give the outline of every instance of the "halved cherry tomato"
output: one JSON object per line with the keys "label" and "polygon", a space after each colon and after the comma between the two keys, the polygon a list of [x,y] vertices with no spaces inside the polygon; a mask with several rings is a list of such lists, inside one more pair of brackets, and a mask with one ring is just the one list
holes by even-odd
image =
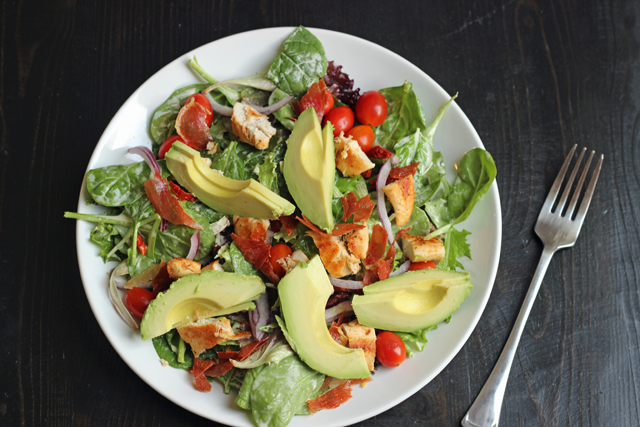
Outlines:
{"label": "halved cherry tomato", "polygon": [[270,254],[270,262],[274,273],[280,277],[284,277],[286,273],[285,269],[276,261],[283,259],[292,254],[292,249],[285,244],[277,244],[271,247]]}
{"label": "halved cherry tomato", "polygon": [[433,269],[437,267],[433,261],[427,261],[425,262],[411,262],[409,269],[409,271],[413,271],[427,269]]}
{"label": "halved cherry tomato", "polygon": [[124,300],[125,305],[132,314],[132,315],[141,320],[143,316],[145,311],[151,300],[155,299],[156,295],[146,289],[139,287],[130,289],[125,295]]}
{"label": "halved cherry tomato", "polygon": [[210,127],[213,121],[213,111],[210,102],[206,96],[200,93],[195,93],[197,94],[192,95],[186,100],[184,106],[190,103],[192,99],[197,103],[203,106],[207,110],[207,115],[205,119],[208,126]]}
{"label": "halved cherry tomato", "polygon": [[354,127],[346,133],[346,136],[351,136],[352,139],[358,142],[363,152],[366,153],[372,148],[374,143],[375,137],[373,130],[370,126],[362,125]]}
{"label": "halved cherry tomato", "polygon": [[339,136],[341,132],[347,133],[353,126],[355,120],[355,116],[353,110],[345,106],[334,108],[327,114],[323,122],[323,126],[326,126],[326,122],[331,122],[334,127],[333,133],[335,137]]}
{"label": "halved cherry tomato", "polygon": [[158,154],[158,158],[162,160],[163,159],[164,159],[166,154],[171,148],[173,144],[177,141],[184,143],[186,142],[178,135],[174,135],[166,140],[160,147]]}
{"label": "halved cherry tomato", "polygon": [[355,110],[358,120],[363,124],[373,126],[373,127],[378,126],[383,123],[387,116],[388,112],[388,106],[385,97],[377,91],[369,91],[362,94],[362,96],[357,101]]}
{"label": "halved cherry tomato", "polygon": [[324,108],[324,115],[326,116],[331,110],[334,106],[335,101],[332,95],[329,91],[330,90],[326,89],[327,95],[328,96],[324,99],[326,100]]}
{"label": "halved cherry tomato", "polygon": [[376,344],[376,357],[384,367],[397,367],[406,359],[406,350],[403,340],[393,332],[385,331],[377,335]]}

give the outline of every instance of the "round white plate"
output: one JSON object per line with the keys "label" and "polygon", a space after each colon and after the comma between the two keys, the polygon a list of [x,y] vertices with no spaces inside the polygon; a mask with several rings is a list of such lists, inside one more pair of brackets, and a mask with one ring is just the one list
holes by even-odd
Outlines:
{"label": "round white plate", "polygon": [[[429,333],[429,342],[424,350],[395,369],[380,368],[366,388],[355,387],[352,399],[337,409],[322,411],[312,416],[295,416],[290,426],[344,426],[372,417],[402,402],[427,384],[450,362],[467,340],[481,316],[492,289],[498,265],[501,241],[501,214],[498,190],[495,182],[486,196],[478,203],[469,219],[457,228],[472,231],[469,241],[474,260],[462,259],[475,287],[450,322]],[[135,162],[141,159],[127,154],[128,147],[139,145],[152,146],[148,130],[150,119],[155,109],[176,89],[201,81],[188,65],[189,59],[196,55],[201,66],[218,79],[222,80],[266,71],[284,41],[295,28],[262,29],[235,35],[202,46],[176,59],[154,75],[135,91],[115,115],[99,141],[86,170],[109,165]],[[205,418],[233,426],[252,426],[251,415],[234,404],[235,394],[225,395],[215,381],[212,392],[204,393],[195,390],[190,374],[185,371],[161,366],[151,342],[141,340],[138,331],[133,331],[121,320],[110,302],[107,292],[107,273],[116,263],[103,264],[97,248],[88,238],[94,225],[84,221],[77,221],[77,247],[80,272],[89,302],[99,324],[116,351],[135,373],[157,391],[178,405]],[[411,82],[423,106],[428,123],[450,97],[437,83],[410,62],[382,47],[351,35],[319,29],[310,29],[323,43],[328,58],[343,66],[361,92],[402,85],[405,80]],[[455,164],[467,150],[483,145],[477,133],[460,108],[454,103],[448,109],[435,134],[434,148],[443,152],[450,181],[454,178]],[[86,205],[86,187],[83,181],[77,211],[85,213],[101,213],[101,207]]]}

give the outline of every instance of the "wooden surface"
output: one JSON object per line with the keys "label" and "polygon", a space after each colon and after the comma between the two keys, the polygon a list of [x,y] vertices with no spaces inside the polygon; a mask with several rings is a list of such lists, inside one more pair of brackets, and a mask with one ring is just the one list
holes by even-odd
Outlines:
{"label": "wooden surface", "polygon": [[151,389],[128,368],[112,348],[93,317],[82,287],[76,259],[75,222],[61,218],[64,210],[74,210],[85,167],[99,137],[118,108],[142,82],[174,58],[202,44],[242,31],[274,26],[306,25],[351,33],[384,46],[411,61],[435,79],[448,93],[461,92],[458,101],[496,161],[503,216],[502,256],[494,290],[475,332],[451,364],[425,388],[398,406],[359,425],[374,426],[457,426],[488,376],[511,329],[543,247],[532,230],[544,198],[569,148],[576,143],[605,154],[603,172],[585,224],[575,248],[559,252],[553,259],[525,331],[510,375],[500,426],[640,426],[640,300],[638,258],[640,254],[640,169],[638,100],[640,96],[640,3],[636,1],[460,0],[411,2],[374,0],[347,7],[348,2],[210,1],[3,1],[0,16],[0,425],[6,426],[182,426],[215,425],[176,406]]}

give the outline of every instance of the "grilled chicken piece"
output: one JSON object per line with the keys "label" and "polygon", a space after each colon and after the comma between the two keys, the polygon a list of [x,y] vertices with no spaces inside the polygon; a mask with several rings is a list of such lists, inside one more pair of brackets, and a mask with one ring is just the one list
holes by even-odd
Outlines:
{"label": "grilled chicken piece", "polygon": [[442,242],[437,238],[433,238],[427,241],[424,237],[405,234],[402,238],[403,251],[408,258],[413,262],[436,261],[441,261],[445,255],[445,248]]}
{"label": "grilled chicken piece", "polygon": [[376,353],[376,336],[375,329],[370,327],[359,324],[357,320],[354,320],[346,324],[341,325],[342,330],[348,339],[348,346],[353,349],[358,348],[363,349],[370,372],[374,370],[374,364]]}
{"label": "grilled chicken piece", "polygon": [[209,348],[226,341],[237,340],[251,337],[251,332],[240,332],[236,335],[231,327],[229,319],[222,317],[216,318],[200,319],[183,326],[176,329],[184,341],[190,344],[195,357]]}
{"label": "grilled chicken piece", "polygon": [[350,137],[345,137],[343,132],[339,136],[334,139],[336,167],[346,176],[352,177],[360,174],[375,167],[374,163],[372,163],[360,147],[359,144]]}
{"label": "grilled chicken piece", "polygon": [[359,259],[365,259],[367,254],[369,243],[369,236],[368,227],[359,230],[355,230],[345,235],[343,239],[350,253],[354,256]]}
{"label": "grilled chicken piece", "polygon": [[360,261],[357,257],[350,253],[345,244],[340,237],[337,237],[308,230],[307,234],[313,239],[315,244],[318,248],[320,253],[320,257],[326,269],[332,277],[337,278],[343,277],[349,275],[355,274],[360,271],[361,266]]}
{"label": "grilled chicken piece", "polygon": [[412,175],[408,176],[381,188],[383,192],[384,192],[394,208],[396,224],[400,227],[404,226],[409,220],[413,212],[415,192],[414,191],[414,180]]}
{"label": "grilled chicken piece", "polygon": [[259,150],[265,150],[269,145],[270,138],[276,134],[275,128],[271,125],[267,116],[259,113],[254,109],[248,105],[237,102],[233,107],[233,111],[231,119],[233,133],[240,138],[241,141],[252,145]]}
{"label": "grilled chicken piece", "polygon": [[208,270],[219,271],[224,272],[225,271],[220,262],[220,260],[215,260],[203,268],[202,267],[202,271],[210,271]]}
{"label": "grilled chicken piece", "polygon": [[184,258],[175,258],[167,262],[167,270],[169,275],[172,279],[176,280],[182,277],[192,274],[199,274],[201,271],[201,264],[198,262]]}
{"label": "grilled chicken piece", "polygon": [[299,262],[308,262],[309,260],[307,256],[301,251],[297,250],[290,255],[276,261],[282,266],[286,273],[293,269]]}
{"label": "grilled chicken piece", "polygon": [[233,221],[235,234],[243,238],[262,241],[262,242],[266,242],[267,238],[267,231],[270,225],[269,220],[234,216]]}

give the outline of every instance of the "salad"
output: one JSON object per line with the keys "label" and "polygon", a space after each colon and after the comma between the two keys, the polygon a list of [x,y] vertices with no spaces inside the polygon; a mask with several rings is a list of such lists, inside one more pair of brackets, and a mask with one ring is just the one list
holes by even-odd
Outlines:
{"label": "salad", "polygon": [[[495,179],[495,166],[488,152],[474,148],[458,161],[458,177],[450,184],[445,177],[442,155],[433,148],[433,137],[451,99],[434,118],[427,119],[410,83],[361,93],[340,66],[327,60],[321,43],[302,26],[289,37],[266,74],[218,82],[192,59],[191,65],[206,82],[177,90],[157,109],[150,122],[151,148],[133,149],[146,161],[88,171],[87,186],[92,202],[108,207],[104,215],[64,214],[97,224],[89,237],[99,248],[103,261],[118,261],[109,281],[110,297],[120,316],[145,339],[151,339],[163,364],[189,370],[198,391],[212,390],[211,381],[218,380],[226,393],[237,390],[237,406],[249,410],[256,424],[287,425],[295,414],[307,414],[341,405],[351,396],[351,386],[371,380],[370,371],[397,366],[427,343],[427,333],[457,309],[471,287],[459,258],[471,255],[466,231],[456,229]],[[339,362],[322,362],[335,356],[351,368],[338,370]],[[414,284],[438,282],[425,292]]]}

